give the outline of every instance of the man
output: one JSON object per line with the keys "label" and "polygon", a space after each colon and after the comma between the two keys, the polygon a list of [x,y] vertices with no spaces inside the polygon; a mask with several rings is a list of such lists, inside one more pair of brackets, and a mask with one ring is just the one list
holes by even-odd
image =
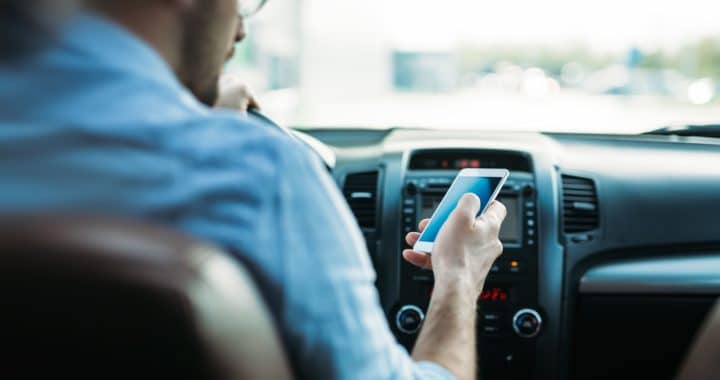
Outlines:
{"label": "man", "polygon": [[[503,250],[497,234],[506,211],[502,205],[495,202],[481,218],[475,218],[480,206],[477,196],[465,195],[439,234],[433,257],[409,250],[402,253],[410,263],[435,270],[436,285],[425,324],[411,356],[395,342],[379,304],[372,269],[360,232],[345,202],[321,163],[300,144],[281,132],[235,112],[212,110],[192,96],[214,105],[221,66],[235,42],[244,36],[237,0],[87,0],[86,10],[72,19],[50,47],[21,61],[0,62],[0,207],[1,211],[64,210],[135,216],[165,223],[224,245],[253,269],[279,327],[298,378],[475,378],[475,304],[491,264]],[[408,234],[407,243],[415,243],[418,233]]]}

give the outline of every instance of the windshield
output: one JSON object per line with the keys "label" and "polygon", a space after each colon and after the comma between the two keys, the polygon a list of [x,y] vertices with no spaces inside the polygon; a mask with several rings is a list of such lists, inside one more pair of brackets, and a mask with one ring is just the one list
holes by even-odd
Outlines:
{"label": "windshield", "polygon": [[297,127],[415,127],[588,132],[637,133],[680,123],[710,123],[720,121],[720,21],[720,3],[706,0],[665,1],[625,0],[588,1],[568,0],[514,0],[492,1],[454,0],[270,0],[262,11],[248,20],[248,36],[226,68],[252,86],[266,114],[284,124]]}

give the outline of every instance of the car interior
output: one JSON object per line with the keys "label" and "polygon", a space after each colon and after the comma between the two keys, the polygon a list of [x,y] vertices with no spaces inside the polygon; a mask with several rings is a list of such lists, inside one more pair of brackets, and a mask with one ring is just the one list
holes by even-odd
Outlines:
{"label": "car interior", "polygon": [[[677,138],[660,135],[626,136],[532,133],[475,133],[402,129],[385,131],[313,131],[314,136],[334,146],[339,157],[334,173],[360,223],[378,273],[378,286],[385,310],[400,342],[411,348],[428,304],[433,282],[432,273],[407,264],[396,254],[403,246],[402,233],[413,230],[419,219],[428,216],[460,167],[475,163],[488,168],[509,168],[512,173],[498,199],[506,205],[509,213],[500,233],[506,250],[492,269],[478,306],[479,355],[484,378],[635,378],[673,378],[698,329],[718,297],[719,258],[713,247],[713,234],[720,228],[713,215],[720,210],[720,188],[717,167],[697,164],[719,161],[717,143],[707,138]],[[671,218],[683,214],[690,218]]]}
{"label": "car interior", "polygon": [[[378,44],[361,44],[371,26],[347,24],[348,49],[320,37],[352,18],[356,5],[336,0],[270,2],[251,24],[249,46],[226,68],[259,83],[258,98],[268,106],[252,113],[303,141],[325,164],[361,228],[377,278],[376,285],[387,320],[398,342],[411,351],[421,329],[433,289],[434,273],[403,261],[404,236],[431,215],[461,168],[508,169],[511,174],[498,196],[509,212],[499,234],[505,250],[493,267],[477,302],[478,379],[720,379],[720,125],[720,54],[701,55],[718,69],[712,73],[661,60],[663,45],[638,43],[648,35],[627,28],[628,41],[615,42],[602,66],[558,53],[556,47],[541,47],[557,58],[550,64],[535,54],[520,54],[526,45],[500,39],[517,50],[498,49],[488,60],[459,63],[461,55],[451,43],[425,51],[411,43],[396,42],[394,50],[377,52]],[[112,369],[108,377],[219,378],[293,379],[287,355],[250,271],[214,245],[145,221],[74,215],[5,215],[0,218],[0,296],[3,348],[0,377],[10,379],[33,370],[95,377],[97,372],[83,373],[77,360]],[[699,50],[696,40],[716,32],[708,46],[720,53],[720,27],[682,34]],[[314,100],[300,101],[297,97],[312,96],[355,69],[358,76]],[[452,13],[431,16],[451,18],[480,9],[454,0]],[[411,1],[394,1],[386,16],[392,18],[413,6]],[[702,22],[669,10],[662,15],[692,26]],[[621,11],[613,2],[596,16],[604,21]],[[641,18],[644,2],[631,20],[619,20],[619,29]],[[30,368],[27,363],[40,356],[48,359],[44,367]],[[374,71],[388,89],[373,91]],[[338,50],[336,61],[312,46]],[[668,85],[672,69],[688,78]],[[510,12],[509,5],[487,5],[489,11]],[[683,100],[663,89],[681,85]],[[284,41],[298,30],[303,30],[302,41]],[[611,83],[599,90],[597,82],[609,75]],[[625,81],[618,84],[612,70],[621,70]],[[548,6],[569,3],[553,0],[541,9],[549,16]],[[572,43],[558,39],[557,45],[572,50]],[[569,17],[590,17],[572,8]],[[490,52],[489,42],[472,52]],[[357,94],[337,95],[357,85]],[[394,32],[373,27],[374,35]],[[339,67],[319,78],[330,64]],[[66,350],[68,339],[78,343]]]}
{"label": "car interior", "polygon": [[[467,162],[493,168],[509,168],[512,173],[498,197],[509,211],[501,233],[505,252],[493,266],[477,307],[479,379],[580,379],[655,378],[710,379],[718,373],[720,302],[712,313],[720,293],[718,244],[712,237],[719,227],[715,218],[720,209],[720,173],[715,165],[697,166],[719,161],[720,149],[713,139],[656,135],[625,136],[531,133],[440,132],[429,130],[329,130],[302,131],[324,157],[335,152],[328,164],[363,231],[377,275],[377,286],[387,318],[399,342],[410,350],[420,329],[433,287],[433,273],[405,263],[398,253],[404,246],[402,236],[432,211],[456,173]],[[3,330],[4,356],[3,375],[28,374],[28,358],[48,357],[50,369],[79,375],[76,359],[116,368],[118,378],[138,373],[205,378],[293,378],[281,343],[247,271],[212,245],[139,221],[55,215],[3,217],[0,230],[3,325],[17,327]],[[692,215],[691,219],[675,219],[670,215]],[[70,352],[62,342],[75,341]]]}

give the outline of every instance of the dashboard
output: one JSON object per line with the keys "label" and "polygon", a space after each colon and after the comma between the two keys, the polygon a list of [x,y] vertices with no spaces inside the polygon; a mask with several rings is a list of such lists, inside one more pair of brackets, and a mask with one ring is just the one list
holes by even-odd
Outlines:
{"label": "dashboard", "polygon": [[512,174],[498,197],[509,210],[500,235],[506,251],[495,263],[478,302],[478,328],[479,378],[496,379],[624,378],[634,376],[672,378],[699,324],[720,292],[720,140],[687,137],[560,134],[399,129],[392,130],[322,129],[305,131],[335,153],[333,173],[361,227],[378,276],[377,285],[385,313],[399,342],[411,350],[423,320],[433,288],[432,272],[412,267],[401,259],[405,233],[415,229],[419,220],[430,215],[460,168],[508,168]]}

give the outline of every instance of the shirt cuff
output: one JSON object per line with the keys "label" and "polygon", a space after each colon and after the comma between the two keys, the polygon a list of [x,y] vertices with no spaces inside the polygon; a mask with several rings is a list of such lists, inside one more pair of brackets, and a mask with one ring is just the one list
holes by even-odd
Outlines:
{"label": "shirt cuff", "polygon": [[456,380],[456,377],[450,371],[443,367],[433,362],[427,361],[421,361],[416,363],[419,375],[418,378],[423,380],[427,379],[448,380]]}

